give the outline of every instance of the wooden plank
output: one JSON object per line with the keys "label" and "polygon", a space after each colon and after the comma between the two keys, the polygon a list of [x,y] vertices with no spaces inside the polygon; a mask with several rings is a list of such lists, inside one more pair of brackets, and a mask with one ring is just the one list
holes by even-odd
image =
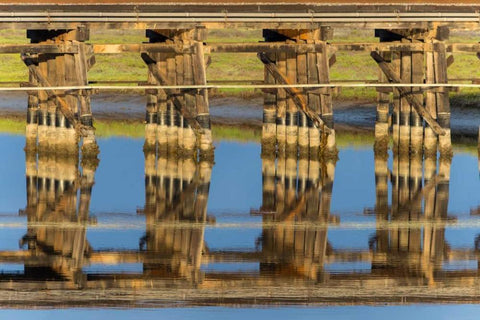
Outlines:
{"label": "wooden plank", "polygon": [[[275,43],[269,42],[265,43],[251,42],[245,42],[243,43],[207,43],[205,46],[205,53],[220,52],[228,53],[249,52],[276,52],[280,51],[288,53],[298,53],[321,52],[324,46],[317,44],[309,44],[302,43],[298,44],[281,42]],[[409,52],[430,52],[435,50],[435,46],[432,42],[425,45],[421,43],[379,42],[361,42],[339,43],[333,42],[329,44],[332,49],[336,51],[386,51]],[[144,52],[183,53],[193,53],[195,49],[191,46],[187,45],[179,46],[177,44],[157,43],[148,43],[140,44],[134,43],[128,44],[93,44],[93,52],[99,54],[116,54],[126,52],[136,52],[140,53]],[[0,44],[0,53],[19,53],[23,52],[28,53],[77,53],[74,45],[29,44],[20,45]],[[446,45],[446,51],[454,53],[475,53],[480,52],[480,43],[450,43]]]}
{"label": "wooden plank", "polygon": [[12,54],[16,53],[29,54],[35,54],[46,53],[55,54],[72,53],[70,54],[78,53],[78,46],[74,44],[0,44],[0,54]]}

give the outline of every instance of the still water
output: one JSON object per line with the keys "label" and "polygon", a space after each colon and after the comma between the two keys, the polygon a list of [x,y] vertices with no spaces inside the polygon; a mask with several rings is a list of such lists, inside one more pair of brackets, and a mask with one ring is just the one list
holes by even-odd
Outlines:
{"label": "still water", "polygon": [[409,314],[445,319],[454,315],[473,319],[480,309],[477,305],[464,305],[480,301],[478,258],[480,254],[480,184],[477,154],[468,149],[457,149],[451,161],[375,157],[371,146],[340,147],[338,161],[322,162],[309,160],[260,158],[260,144],[223,141],[216,142],[215,164],[176,159],[161,155],[142,153],[143,140],[120,138],[99,139],[100,166],[79,165],[77,160],[24,154],[22,136],[0,135],[0,160],[0,303],[2,307],[20,309],[0,311],[1,318],[64,318],[67,311],[71,319],[110,316],[120,319],[156,317],[165,318],[278,318],[403,319]]}

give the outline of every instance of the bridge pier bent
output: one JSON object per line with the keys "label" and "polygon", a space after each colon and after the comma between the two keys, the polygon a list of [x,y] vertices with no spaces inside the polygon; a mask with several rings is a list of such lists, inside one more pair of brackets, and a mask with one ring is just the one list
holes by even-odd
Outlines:
{"label": "bridge pier bent", "polygon": [[[166,89],[162,90],[148,90],[145,143],[144,147],[145,151],[154,150],[158,144],[159,151],[186,157],[190,157],[197,154],[197,145],[201,159],[213,159],[213,150],[209,109],[208,94],[206,89],[184,89],[177,90]],[[157,53],[149,52],[142,54],[142,58],[149,67],[148,84],[173,85],[206,85],[206,68],[203,42],[206,37],[206,28],[194,28],[194,29],[156,30],[147,30],[146,35],[151,43],[162,43],[176,45],[179,49],[171,53]]]}
{"label": "bridge pier bent", "polygon": [[[303,157],[321,154],[328,157],[336,157],[335,133],[333,126],[333,112],[331,92],[331,88],[309,88],[305,90],[293,88],[281,88],[272,90],[265,90],[262,138],[262,153],[268,153],[277,151],[279,156],[287,154],[298,154]],[[287,44],[315,44],[321,49],[317,51],[303,51],[299,49],[287,50],[280,50],[266,54],[267,58],[275,65],[277,72],[273,73],[265,66],[265,84],[320,84],[329,83],[329,70],[330,64],[333,59],[329,59],[329,52],[327,42],[333,34],[332,29],[325,27],[314,29],[264,29],[263,35],[266,42],[283,42]],[[331,130],[328,134],[323,128],[316,128],[309,116],[301,109],[308,108],[322,120],[324,125]]]}
{"label": "bridge pier bent", "polygon": [[[393,104],[392,121],[392,127],[393,149],[394,153],[431,157],[437,155],[437,143],[441,156],[450,157],[452,153],[450,127],[450,109],[448,91],[445,87],[434,87],[425,89],[418,87],[396,87],[390,90],[383,87],[378,89],[377,112],[377,119],[375,127],[375,151],[380,152],[386,152],[389,139],[388,135],[389,127],[388,123],[389,105]],[[418,84],[426,83],[437,84],[447,83],[447,67],[454,60],[449,57],[447,58],[445,41],[449,34],[448,28],[440,27],[432,29],[418,29],[376,30],[376,35],[381,42],[388,42],[399,45],[399,49],[376,53],[371,53],[381,68],[379,82],[409,83]],[[400,46],[404,44],[418,44],[417,50],[406,50]]]}
{"label": "bridge pier bent", "polygon": [[[27,127],[26,131],[27,139],[26,149],[36,149],[38,140],[38,149],[39,153],[48,152],[54,152],[58,155],[70,155],[78,153],[78,141],[83,136],[82,154],[87,157],[92,156],[96,157],[98,149],[95,139],[89,94],[83,90],[71,90],[60,93],[52,89],[30,93],[27,115]],[[56,44],[59,48],[63,48],[66,52],[54,53],[40,53],[33,55],[22,54],[22,58],[29,69],[29,80],[31,85],[47,87],[58,86],[88,86],[87,73],[88,69],[94,64],[93,51],[91,46],[84,43],[89,37],[89,29],[78,27],[77,29],[51,30],[27,30],[27,36],[33,44]]]}

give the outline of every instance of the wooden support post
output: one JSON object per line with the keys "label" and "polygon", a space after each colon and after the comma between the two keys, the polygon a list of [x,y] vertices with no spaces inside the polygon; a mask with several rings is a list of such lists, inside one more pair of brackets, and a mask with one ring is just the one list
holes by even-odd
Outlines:
{"label": "wooden support post", "polygon": [[[183,141],[181,153],[182,156],[187,158],[192,157],[196,154],[195,150],[196,142],[196,137],[199,137],[202,133],[200,131],[203,132],[203,128],[198,122],[197,118],[196,101],[195,97],[192,93],[188,91],[184,93],[184,102],[187,110],[191,110],[192,114],[192,118],[188,119],[184,117],[183,130]],[[193,60],[191,54],[184,54],[184,85],[194,85],[193,64]],[[182,42],[186,45],[192,45],[193,41],[191,36],[187,36]],[[194,121],[200,130],[199,133],[195,136],[192,126]]]}
{"label": "wooden support post", "polygon": [[[421,118],[415,108],[411,108],[410,121],[410,153],[415,156],[419,157],[418,156],[422,157],[423,149],[423,123]],[[424,83],[425,58],[423,52],[412,52],[411,55],[411,83]],[[418,101],[423,101],[424,99],[422,91],[417,88],[412,89]]]}
{"label": "wooden support post", "polygon": [[[287,90],[277,90],[276,100],[277,98],[276,105],[277,110],[276,113],[276,130],[277,152],[279,157],[284,157],[286,148],[286,124],[287,102]],[[282,52],[278,52],[276,55],[277,61],[277,66],[280,73],[286,75],[287,71],[287,58],[286,53]],[[272,83],[278,83],[273,74],[266,67],[265,72],[271,76],[272,76]]]}
{"label": "wooden support post", "polygon": [[[80,110],[80,122],[83,127],[82,142],[82,159],[84,162],[88,159],[94,160],[92,164],[93,166],[99,152],[99,148],[95,136],[94,120],[91,108],[91,104],[89,92],[81,91],[78,95]],[[79,51],[74,57],[77,77],[76,82],[84,85],[88,85],[87,71],[92,67],[95,62],[93,55],[89,55],[93,50],[91,45],[80,42],[78,45]]]}
{"label": "wooden support post", "polygon": [[[437,155],[437,137],[430,126],[426,126],[424,130],[424,155],[426,159],[432,157],[436,159]],[[435,70],[435,57],[433,51],[429,51],[425,53],[426,57],[426,83],[431,84],[436,83]],[[427,90],[425,100],[426,108],[427,112],[433,117],[431,118],[437,119],[437,101],[436,94],[431,90]],[[428,39],[425,41],[429,44],[433,45],[433,39]]]}
{"label": "wooden support post", "polygon": [[[451,157],[453,154],[451,142],[450,123],[450,109],[449,94],[447,88],[442,87],[436,92],[437,112],[437,120],[445,133],[444,135],[439,136],[439,150],[442,157]],[[435,47],[434,54],[435,71],[436,83],[447,83],[448,81],[447,74],[446,47],[444,42],[438,42]]]}
{"label": "wooden support post", "polygon": [[[200,135],[199,140],[200,158],[204,160],[212,161],[214,156],[213,151],[214,151],[212,138],[210,117],[209,110],[208,92],[205,88],[197,92],[196,96],[197,120],[203,129],[203,131]],[[195,52],[193,56],[194,82],[197,85],[206,85],[207,83],[205,57],[204,52],[203,37],[195,39],[194,48],[195,46]]]}
{"label": "wooden support post", "polygon": [[[320,151],[320,131],[314,126],[312,121],[307,118],[308,125],[309,129],[309,155],[311,159],[317,159]],[[308,74],[308,78],[307,80],[309,84],[319,84],[319,75],[317,65],[317,53],[307,53]],[[321,117],[321,103],[320,94],[309,91],[307,95],[309,108],[316,114]],[[307,41],[307,43],[314,43],[316,40],[312,39]]]}
{"label": "wooden support post", "polygon": [[[298,127],[297,129],[298,121],[298,110],[292,97],[287,98],[286,126],[286,156],[293,155],[297,156],[298,150]],[[297,73],[296,54],[292,53],[287,53],[287,57],[286,61],[287,71],[286,76],[289,83],[293,84],[298,83],[297,78]],[[298,90],[298,95],[304,102],[305,100],[300,90]]]}
{"label": "wooden support post", "polygon": [[[33,92],[28,95],[27,119],[26,124],[26,143],[25,150],[36,151],[37,147],[38,122],[39,102],[38,92]],[[29,72],[29,81],[32,86],[37,86],[36,78]]]}
{"label": "wooden support post", "polygon": [[[387,153],[389,140],[389,126],[388,122],[390,101],[390,92],[384,89],[377,89],[377,106],[376,111],[375,134],[375,141],[374,148],[375,154],[382,155]],[[391,62],[392,52],[385,52],[381,53],[386,62]],[[382,83],[388,82],[383,72],[379,69],[379,82]]]}
{"label": "wooden support post", "polygon": [[[180,115],[176,108],[171,100],[167,102],[168,127],[167,130],[167,151],[169,155],[176,156],[179,150],[180,140],[181,138],[183,144],[183,128],[179,127],[180,121]],[[184,67],[183,60],[183,55],[181,61],[178,62],[183,65],[177,67],[177,63],[175,55],[169,53],[165,55],[165,61],[164,65],[166,66],[166,75],[168,83],[175,84],[185,84],[177,80],[182,80]],[[178,99],[183,105],[185,102],[184,97],[179,94]],[[169,43],[175,41],[168,39],[167,42]],[[182,74],[180,75],[180,71]],[[157,63],[158,66],[158,60]]]}
{"label": "wooden support post", "polygon": [[[264,107],[263,111],[262,134],[262,139],[261,143],[262,151],[262,155],[268,156],[269,155],[275,154],[276,148],[277,132],[276,128],[277,108],[277,97],[280,93],[279,89],[276,94],[272,92],[268,91],[264,92]],[[275,84],[275,79],[272,74],[268,71],[267,67],[264,67],[264,78],[265,84]],[[272,61],[277,61],[277,66],[279,63],[278,59],[280,55],[273,53],[268,53],[268,58]],[[275,40],[267,37],[266,36],[265,41],[270,41]]]}
{"label": "wooden support post", "polygon": [[[307,117],[301,110],[298,114],[298,149],[299,157],[308,159],[309,153],[309,131]],[[304,84],[308,83],[308,75],[307,54],[297,54],[296,60],[297,70],[297,83]],[[303,99],[308,102],[308,96],[305,94],[303,94]],[[301,40],[297,40],[297,43],[302,43]]]}
{"label": "wooden support post", "polygon": [[[336,158],[338,152],[336,148],[336,143],[333,116],[333,108],[331,92],[331,88],[324,88],[320,95],[320,99],[322,118],[326,126],[330,128],[330,132],[322,131],[322,143],[321,141],[322,148],[321,152],[325,158]],[[322,52],[317,52],[317,66],[319,74],[319,83],[330,83],[329,74],[329,56],[328,47],[325,41],[322,42],[323,48]]]}
{"label": "wooden support post", "polygon": [[[400,95],[400,113],[399,140],[399,147],[398,152],[401,154],[409,154],[410,150],[410,117],[412,108],[409,102],[406,97],[407,95],[411,95],[412,89],[408,87],[403,89],[405,90]],[[401,52],[400,67],[400,77],[401,83],[411,83],[412,69],[412,56],[411,52]]]}

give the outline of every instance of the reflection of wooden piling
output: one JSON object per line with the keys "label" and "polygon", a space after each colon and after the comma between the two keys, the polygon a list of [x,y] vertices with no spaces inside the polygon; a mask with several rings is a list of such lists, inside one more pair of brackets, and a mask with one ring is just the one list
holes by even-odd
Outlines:
{"label": "reflection of wooden piling", "polygon": [[[435,279],[435,271],[441,268],[446,247],[445,238],[445,228],[443,224],[437,225],[436,222],[444,221],[447,217],[450,158],[440,158],[439,167],[437,174],[437,159],[433,157],[426,157],[424,164],[421,157],[411,157],[406,154],[394,153],[392,175],[392,205],[390,213],[387,206],[388,189],[385,182],[388,174],[387,159],[376,156],[375,163],[377,198],[376,207],[377,221],[380,227],[376,232],[374,240],[371,244],[371,248],[381,254],[379,260],[372,265],[372,270],[377,270],[383,274],[389,269],[394,273],[409,274],[423,277],[424,282],[434,286]],[[384,223],[394,221],[412,225],[384,228]]]}
{"label": "reflection of wooden piling", "polygon": [[[144,274],[157,277],[180,278],[194,282],[200,281],[202,277],[200,271],[202,252],[204,245],[204,226],[207,220],[207,204],[212,164],[211,162],[202,161],[197,164],[195,160],[190,158],[184,158],[163,154],[156,155],[155,153],[145,153],[145,165],[146,199],[144,214],[146,215],[146,236],[140,240],[140,248],[147,250],[144,265]],[[154,259],[159,255],[170,258],[167,263],[151,262],[150,257]],[[170,225],[169,222],[180,224],[184,223],[187,225]]]}
{"label": "reflection of wooden piling", "polygon": [[[78,157],[57,157],[53,154],[40,154],[37,161],[36,153],[27,150],[26,156],[27,162],[27,208],[26,212],[28,224],[33,223],[38,225],[33,228],[29,227],[27,233],[20,242],[22,246],[26,244],[32,255],[48,256],[55,259],[41,259],[42,263],[33,265],[25,264],[25,276],[42,278],[46,273],[49,281],[53,277],[70,282],[73,287],[81,288],[85,284],[86,278],[81,271],[84,264],[84,258],[89,249],[86,239],[86,222],[88,218],[92,187],[94,183],[94,174],[96,167],[83,166],[80,174],[78,167]],[[63,227],[63,224],[68,224],[68,228]]]}
{"label": "reflection of wooden piling", "polygon": [[[323,267],[327,249],[327,227],[330,220],[330,203],[334,176],[335,162],[320,163],[318,159],[307,159],[300,157],[297,161],[294,157],[278,158],[276,171],[271,171],[275,160],[264,156],[262,160],[263,174],[263,201],[262,205],[263,221],[267,223],[277,223],[273,226],[264,227],[262,234],[262,253],[268,256],[275,256],[283,258],[277,262],[267,263],[261,263],[260,271],[267,270],[280,276],[296,274],[309,279],[321,280],[324,274]],[[304,226],[312,223],[321,228],[311,228]]]}

